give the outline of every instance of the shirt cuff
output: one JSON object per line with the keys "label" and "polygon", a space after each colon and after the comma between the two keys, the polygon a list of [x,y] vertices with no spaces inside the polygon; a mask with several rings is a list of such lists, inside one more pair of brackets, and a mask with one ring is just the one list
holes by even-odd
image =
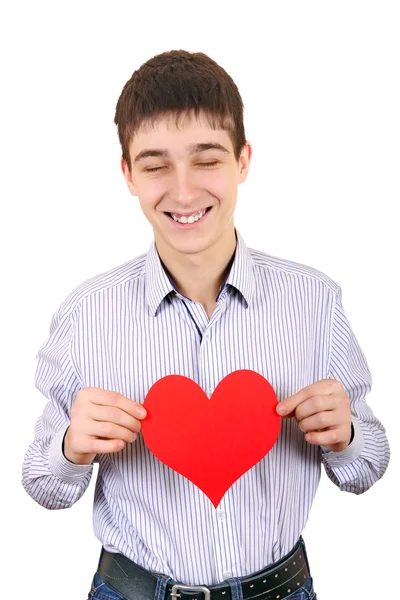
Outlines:
{"label": "shirt cuff", "polygon": [[54,476],[65,483],[78,483],[84,479],[93,469],[93,464],[85,465],[77,465],[69,461],[65,457],[62,450],[64,436],[69,426],[69,423],[56,433],[50,445],[49,452],[49,467]]}
{"label": "shirt cuff", "polygon": [[325,446],[321,446],[321,450],[324,461],[332,468],[345,466],[355,461],[361,454],[364,448],[364,438],[362,430],[358,422],[358,420],[353,417],[352,422],[354,430],[354,434],[353,439],[350,444],[346,448],[339,452],[329,451]]}

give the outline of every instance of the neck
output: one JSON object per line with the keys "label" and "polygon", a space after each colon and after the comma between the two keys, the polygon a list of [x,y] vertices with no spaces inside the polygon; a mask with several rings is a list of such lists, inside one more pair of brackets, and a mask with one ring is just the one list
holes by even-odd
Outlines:
{"label": "neck", "polygon": [[209,317],[215,307],[217,296],[230,268],[236,247],[236,237],[235,230],[231,229],[223,239],[201,252],[190,254],[183,254],[170,249],[156,239],[156,245],[160,258],[178,290],[183,295],[195,302],[200,302],[206,310]]}

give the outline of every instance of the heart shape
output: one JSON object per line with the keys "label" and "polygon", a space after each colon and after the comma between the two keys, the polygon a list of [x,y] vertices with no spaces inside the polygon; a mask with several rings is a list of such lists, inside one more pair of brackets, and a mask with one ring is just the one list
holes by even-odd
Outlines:
{"label": "heart shape", "polygon": [[204,492],[216,508],[224,495],[234,482],[264,457],[274,445],[279,435],[281,418],[276,412],[277,399],[273,388],[263,376],[251,370],[239,370],[231,373],[219,383],[210,400],[196,382],[184,376],[172,375],[164,377],[156,382],[148,392],[144,404],[148,415],[142,422],[142,431],[145,443],[154,455],[162,462],[188,479]]}

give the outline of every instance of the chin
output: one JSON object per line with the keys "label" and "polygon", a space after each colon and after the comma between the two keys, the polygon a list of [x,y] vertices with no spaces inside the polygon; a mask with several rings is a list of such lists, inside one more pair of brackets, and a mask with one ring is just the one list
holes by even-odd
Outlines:
{"label": "chin", "polygon": [[194,254],[198,254],[205,251],[209,248],[211,244],[199,243],[186,243],[188,244],[183,244],[171,245],[174,251],[180,254],[190,255]]}
{"label": "chin", "polygon": [[166,240],[170,248],[175,252],[181,254],[189,255],[194,254],[198,254],[207,250],[213,245],[213,239],[206,239],[202,239],[172,240]]}

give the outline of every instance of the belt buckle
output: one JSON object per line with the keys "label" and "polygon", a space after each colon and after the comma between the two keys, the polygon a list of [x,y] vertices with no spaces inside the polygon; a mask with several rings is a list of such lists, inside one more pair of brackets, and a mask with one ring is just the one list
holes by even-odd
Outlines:
{"label": "belt buckle", "polygon": [[184,585],[176,584],[172,586],[172,590],[170,595],[174,598],[180,598],[181,595],[177,591],[192,592],[200,592],[204,594],[204,600],[211,600],[211,592],[207,587],[203,586],[190,586]]}

